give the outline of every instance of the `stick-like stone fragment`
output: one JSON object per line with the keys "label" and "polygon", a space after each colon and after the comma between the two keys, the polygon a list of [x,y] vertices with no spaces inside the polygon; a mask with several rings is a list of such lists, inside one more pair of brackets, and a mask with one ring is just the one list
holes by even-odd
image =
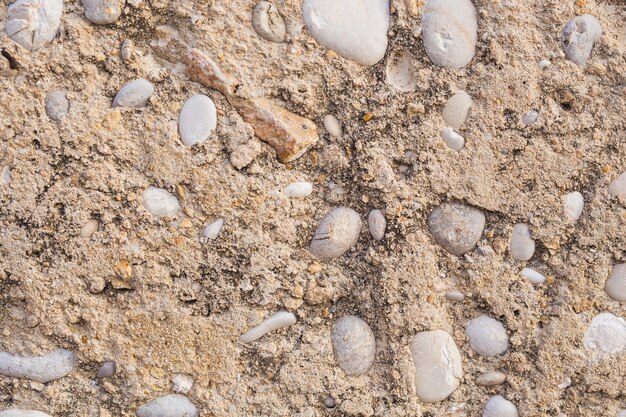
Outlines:
{"label": "stick-like stone fragment", "polygon": [[73,370],[75,363],[75,354],[65,349],[60,349],[41,356],[26,357],[13,355],[7,352],[0,352],[0,374],[11,377],[22,378],[44,383],[61,378],[67,375]]}
{"label": "stick-like stone fragment", "polygon": [[269,332],[275,330],[295,324],[297,320],[294,314],[286,311],[280,311],[273,314],[258,325],[252,328],[238,338],[241,343],[250,343],[260,338]]}

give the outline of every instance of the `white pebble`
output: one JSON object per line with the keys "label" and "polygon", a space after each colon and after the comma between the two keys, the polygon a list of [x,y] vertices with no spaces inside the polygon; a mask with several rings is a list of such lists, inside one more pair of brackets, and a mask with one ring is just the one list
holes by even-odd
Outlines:
{"label": "white pebble", "polygon": [[499,385],[505,382],[506,378],[506,374],[502,372],[496,371],[491,371],[478,375],[475,380],[476,384],[480,386],[492,386]]}
{"label": "white pebble", "polygon": [[312,194],[313,188],[313,184],[310,182],[295,182],[297,183],[292,183],[288,185],[285,189],[285,196],[292,198],[303,198],[308,196]]}
{"label": "white pebble", "polygon": [[368,219],[368,226],[370,234],[374,240],[379,241],[383,240],[386,229],[387,223],[385,216],[382,211],[378,209],[375,209],[369,212]]}
{"label": "white pebble", "polygon": [[613,299],[620,302],[626,302],[626,263],[614,265],[612,269],[611,276],[606,280],[604,288],[607,294]]}
{"label": "white pebble", "polygon": [[516,406],[511,402],[507,400],[503,397],[499,395],[495,395],[490,398],[487,403],[483,412],[482,417],[518,417],[518,412]]}
{"label": "white pebble", "polygon": [[13,409],[11,410],[7,410],[0,412],[0,417],[52,417],[45,413],[39,411],[29,410]]}
{"label": "white pebble", "polygon": [[522,118],[522,122],[524,125],[528,125],[532,124],[536,122],[539,116],[538,112],[534,110],[531,110],[523,115]]}
{"label": "white pebble", "polygon": [[177,393],[185,394],[189,392],[193,386],[194,380],[191,376],[183,374],[175,374],[172,379],[172,390]]}
{"label": "white pebble", "polygon": [[568,219],[573,222],[577,221],[580,217],[582,213],[584,206],[584,199],[583,195],[579,192],[572,192],[563,196],[563,202],[565,214]]}
{"label": "white pebble", "polygon": [[52,91],[47,94],[45,100],[45,107],[46,113],[51,120],[58,121],[62,119],[69,111],[69,102],[67,98],[67,93],[61,89],[56,91]]}
{"label": "white pebble", "polygon": [[409,52],[402,50],[395,51],[387,58],[386,73],[386,81],[397,90],[401,92],[407,92],[415,90],[418,80],[418,76],[416,67],[413,56]]}
{"label": "white pebble", "polygon": [[578,65],[583,66],[591,54],[594,44],[602,35],[602,27],[596,18],[588,13],[584,15],[575,17],[568,21],[563,30],[561,43],[566,57]]}
{"label": "white pebble", "polygon": [[474,56],[477,39],[477,22],[476,9],[470,0],[428,0],[423,9],[421,25],[424,47],[429,58],[436,65],[449,68],[460,68],[468,64]]}
{"label": "white pebble", "polygon": [[324,127],[329,134],[334,137],[340,137],[342,134],[342,129],[340,123],[335,116],[329,114],[324,117],[323,121]]}
{"label": "white pebble", "polygon": [[544,59],[545,60],[541,60],[538,64],[538,67],[541,69],[543,69],[551,65],[551,61]]}
{"label": "white pebble", "polygon": [[217,112],[213,101],[208,96],[199,94],[193,96],[187,100],[180,111],[179,120],[179,132],[184,145],[189,146],[206,141],[217,127]]}
{"label": "white pebble", "polygon": [[431,233],[438,244],[452,254],[459,256],[473,249],[478,241],[481,237],[485,226],[485,216],[481,211],[473,207],[459,203],[444,203],[435,208],[427,218],[427,223]]}
{"label": "white pebble", "polygon": [[265,335],[267,333],[281,328],[290,326],[296,323],[297,320],[295,314],[285,311],[280,311],[273,314],[258,325],[252,328],[239,337],[239,342],[246,344],[253,342]]}
{"label": "white pebble", "polygon": [[124,4],[124,0],[82,0],[86,18],[96,24],[109,24],[115,22],[121,15]]}
{"label": "white pebble", "polygon": [[624,171],[615,179],[609,184],[608,189],[609,194],[621,198],[626,198],[626,171]]}
{"label": "white pebble", "polygon": [[8,7],[6,19],[6,32],[11,39],[26,49],[33,51],[53,40],[59,29],[63,8],[63,0],[17,0]]}
{"label": "white pebble", "polygon": [[197,407],[185,396],[178,394],[171,394],[157,398],[147,403],[136,410],[137,417],[198,417],[198,412]]}
{"label": "white pebble", "polygon": [[224,219],[219,219],[206,226],[203,232],[203,236],[209,239],[214,240],[217,238],[222,228],[224,223]]}
{"label": "white pebble", "polygon": [[376,64],[384,57],[388,43],[387,34],[390,19],[389,0],[303,0],[303,17],[307,28],[316,41],[346,58],[362,65],[370,66]]}
{"label": "white pebble", "polygon": [[166,190],[161,188],[150,186],[142,193],[143,204],[147,211],[156,216],[175,216],[181,208],[177,198]]}
{"label": "white pebble", "polygon": [[465,141],[463,137],[452,128],[451,127],[447,127],[441,130],[441,137],[448,147],[453,150],[460,151],[464,146]]}
{"label": "white pebble", "polygon": [[446,123],[456,129],[459,129],[466,121],[472,104],[472,100],[468,93],[464,91],[459,91],[449,98],[442,112],[442,117]]}
{"label": "white pebble", "polygon": [[615,353],[623,351],[626,347],[626,320],[611,313],[603,312],[594,317],[589,327],[584,336],[583,342],[586,349],[609,353]]}
{"label": "white pebble", "polygon": [[519,274],[529,280],[532,284],[540,284],[544,282],[545,282],[546,278],[545,276],[535,270],[531,268],[524,268]]}
{"label": "white pebble", "polygon": [[450,292],[446,292],[445,297],[447,299],[450,301],[458,302],[462,302],[464,300],[465,296],[462,292],[454,291],[448,291]]}
{"label": "white pebble", "polygon": [[89,238],[98,230],[99,224],[97,220],[93,219],[89,221],[81,228],[80,235],[81,238]]}
{"label": "white pebble", "polygon": [[116,372],[117,367],[115,362],[113,361],[105,361],[101,366],[98,371],[96,377],[99,378],[110,378],[114,376]]}
{"label": "white pebble", "polygon": [[520,223],[515,225],[512,232],[509,248],[511,256],[518,261],[527,261],[532,257],[535,251],[535,243],[530,234],[529,225]]}
{"label": "white pebble", "polygon": [[424,402],[436,402],[445,400],[459,386],[463,373],[461,356],[455,342],[447,332],[440,330],[419,332],[415,335],[410,345],[410,349],[415,367],[415,385],[417,396]]}
{"label": "white pebble", "polygon": [[470,320],[466,328],[466,335],[468,336],[470,345],[474,351],[483,356],[495,356],[507,351],[509,344],[509,338],[503,325],[498,321],[485,315],[482,315],[474,319]]}
{"label": "white pebble", "polygon": [[113,107],[121,107],[134,108],[145,107],[147,103],[154,91],[152,83],[144,79],[137,79],[126,84],[120,89],[113,101]]}
{"label": "white pebble", "polygon": [[319,223],[308,250],[315,256],[322,259],[336,258],[342,255],[355,245],[358,239],[361,230],[362,224],[359,214],[352,209],[345,207],[338,207],[330,211]]}
{"label": "white pebble", "polygon": [[60,349],[40,356],[24,357],[11,354],[7,352],[0,352],[0,375],[19,378],[27,379],[43,383],[61,378],[69,374],[73,369],[75,365],[75,354],[65,349]]}
{"label": "white pebble", "polygon": [[0,183],[5,186],[8,186],[11,182],[11,172],[9,167],[7,166],[3,166],[0,175]]}
{"label": "white pebble", "polygon": [[617,416],[618,417],[626,417],[626,409],[622,409],[624,410],[619,410]]}
{"label": "white pebble", "polygon": [[564,377],[561,383],[556,386],[560,389],[565,389],[572,385],[570,384],[572,383],[571,378],[567,377]]}
{"label": "white pebble", "polygon": [[286,33],[286,26],[283,18],[278,11],[275,5],[267,1],[262,0],[257,3],[252,13],[252,25],[258,35],[269,42],[281,43],[285,41]]}
{"label": "white pebble", "polygon": [[375,338],[370,326],[363,320],[355,316],[345,316],[335,321],[332,327],[331,338],[335,357],[341,369],[348,375],[361,375],[368,371],[374,361],[376,351]]}

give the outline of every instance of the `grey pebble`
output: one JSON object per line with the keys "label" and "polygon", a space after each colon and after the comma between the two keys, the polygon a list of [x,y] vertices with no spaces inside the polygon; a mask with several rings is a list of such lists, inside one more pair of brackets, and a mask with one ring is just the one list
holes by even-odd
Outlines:
{"label": "grey pebble", "polygon": [[331,338],[335,357],[341,369],[348,375],[361,375],[368,371],[372,365],[375,357],[376,348],[374,335],[370,327],[365,321],[355,316],[344,316],[336,321],[333,326],[331,332]]}
{"label": "grey pebble", "polygon": [[343,207],[338,207],[330,211],[320,222],[317,228],[310,245],[309,250],[314,256],[322,259],[326,259],[338,257],[342,255],[355,245],[358,239],[362,225],[359,214],[351,208]]}
{"label": "grey pebble", "polygon": [[449,252],[455,255],[460,256],[474,248],[476,244],[481,237],[485,226],[485,216],[481,211],[473,207],[459,203],[444,203],[434,209],[428,217],[427,222],[432,235],[439,244]]}
{"label": "grey pebble", "polygon": [[581,16],[577,16],[568,21],[562,32],[562,37],[561,41],[563,50],[567,58],[580,66],[584,65],[590,56],[595,43],[602,35],[602,28],[598,20],[590,14],[586,14]]}
{"label": "grey pebble", "polygon": [[58,121],[62,119],[69,112],[69,108],[70,104],[67,98],[67,93],[62,90],[57,90],[48,93],[45,99],[45,107],[46,113],[51,120]]}
{"label": "grey pebble", "polygon": [[532,124],[536,122],[539,116],[538,112],[534,110],[531,110],[523,115],[522,118],[522,122],[524,125],[528,125]]}
{"label": "grey pebble", "polygon": [[97,373],[97,378],[110,378],[114,376],[116,371],[116,363],[113,361],[107,361],[102,364]]}
{"label": "grey pebble", "polygon": [[85,11],[85,17],[92,22],[96,24],[109,24],[115,22],[121,15],[124,4],[124,0],[81,0]]}
{"label": "grey pebble", "polygon": [[285,23],[276,6],[269,2],[262,0],[257,3],[252,13],[252,25],[258,35],[264,39],[271,42],[280,43],[284,42],[286,35],[286,28]]}
{"label": "grey pebble", "polygon": [[332,396],[328,396],[324,401],[324,405],[328,408],[334,408],[336,405],[336,401]]}
{"label": "grey pebble", "polygon": [[387,223],[386,219],[382,211],[378,209],[374,209],[369,213],[368,218],[368,225],[369,231],[374,240],[379,241],[383,239],[386,229]]}
{"label": "grey pebble", "polygon": [[514,226],[510,241],[510,253],[513,258],[518,261],[527,261],[532,257],[535,251],[535,243],[530,234],[529,228],[527,224],[519,223]]}
{"label": "grey pebble", "polygon": [[138,79],[128,83],[121,88],[114,99],[113,103],[113,107],[121,107],[134,108],[145,107],[147,103],[154,91],[154,88],[152,83],[144,79]]}
{"label": "grey pebble", "polygon": [[466,296],[462,293],[457,291],[450,291],[445,294],[445,298],[449,300],[450,301],[458,302],[462,302]]}

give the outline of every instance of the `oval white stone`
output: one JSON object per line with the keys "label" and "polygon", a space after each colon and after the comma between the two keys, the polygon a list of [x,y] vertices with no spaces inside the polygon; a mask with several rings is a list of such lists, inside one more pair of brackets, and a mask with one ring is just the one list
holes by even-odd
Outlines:
{"label": "oval white stone", "polygon": [[483,412],[482,417],[518,417],[518,412],[516,406],[511,402],[507,400],[503,397],[499,395],[491,397],[488,401]]}
{"label": "oval white stone", "polygon": [[524,125],[528,125],[532,124],[536,122],[539,116],[538,112],[534,110],[531,110],[523,115],[522,118],[522,122]]}
{"label": "oval white stone", "polygon": [[452,96],[447,102],[442,112],[442,117],[446,123],[456,129],[459,129],[466,121],[472,104],[472,100],[468,93],[464,91],[459,91]]}
{"label": "oval white stone", "polygon": [[177,214],[180,208],[180,206],[177,198],[166,190],[161,188],[151,186],[143,192],[142,197],[144,205],[147,211],[156,216],[173,216]]}
{"label": "oval white stone", "polygon": [[326,259],[338,257],[342,255],[355,245],[358,239],[362,225],[362,223],[358,213],[352,209],[345,207],[338,207],[330,211],[320,222],[310,244],[309,251],[315,256],[322,259]]}
{"label": "oval white stone", "polygon": [[89,238],[98,230],[99,224],[97,220],[93,219],[89,221],[81,228],[80,235],[81,238]]}
{"label": "oval white stone", "polygon": [[450,301],[458,302],[462,302],[464,300],[465,296],[462,292],[454,291],[450,291],[445,294],[445,298],[449,300]]}
{"label": "oval white stone", "polygon": [[579,219],[582,213],[584,206],[584,199],[583,195],[579,192],[572,192],[563,196],[563,202],[565,214],[568,219],[573,222]]}
{"label": "oval white stone", "polygon": [[535,270],[531,268],[524,268],[520,273],[520,275],[528,279],[531,283],[535,284],[539,284],[545,282],[546,278],[545,276]]}
{"label": "oval white stone", "polygon": [[310,182],[295,182],[297,183],[292,183],[288,185],[285,189],[285,196],[292,198],[303,198],[308,196],[312,193],[313,189],[313,184]]}
{"label": "oval white stone", "polygon": [[415,386],[418,397],[425,402],[436,402],[445,400],[459,385],[463,375],[461,355],[453,339],[447,332],[440,330],[419,332],[415,335],[410,345],[410,350],[413,358],[415,369]]}
{"label": "oval white stone", "polygon": [[583,343],[587,349],[599,351],[607,353],[615,353],[623,351],[626,347],[626,320],[611,313],[603,312],[594,317],[589,327],[584,336]]}
{"label": "oval white stone", "polygon": [[376,350],[374,335],[369,325],[361,319],[355,316],[344,316],[336,321],[333,325],[331,332],[331,338],[335,357],[341,369],[348,375],[361,375],[368,371],[374,361]]}
{"label": "oval white stone", "polygon": [[458,151],[460,151],[464,146],[465,141],[463,137],[452,128],[451,127],[447,127],[441,130],[441,136],[444,141],[449,148]]}
{"label": "oval white stone", "polygon": [[626,262],[621,264],[617,264],[613,266],[611,275],[609,279],[605,282],[604,288],[607,294],[613,299],[620,302],[626,302]]}
{"label": "oval white stone", "polygon": [[74,353],[64,349],[59,349],[40,356],[26,357],[14,355],[7,352],[0,352],[0,375],[26,379],[44,383],[61,378],[69,374],[74,369],[76,356]]}
{"label": "oval white stone", "polygon": [[342,130],[341,126],[339,122],[335,116],[329,114],[324,117],[323,121],[324,127],[331,136],[336,137],[340,137],[342,134]]}
{"label": "oval white stone", "polygon": [[450,68],[460,68],[468,64],[474,56],[477,39],[477,24],[476,9],[470,0],[428,0],[424,7],[422,17],[422,35],[425,49],[428,56],[435,65]]}
{"label": "oval white stone", "polygon": [[128,83],[121,88],[114,99],[113,103],[113,107],[120,107],[135,108],[144,107],[147,103],[154,91],[152,83],[144,79],[138,79]]}
{"label": "oval white stone", "polygon": [[369,213],[368,218],[368,225],[369,231],[374,240],[379,241],[383,239],[386,230],[387,222],[385,217],[382,211],[378,209],[374,209]]}
{"label": "oval white stone", "polygon": [[407,92],[415,90],[418,80],[417,67],[411,54],[405,51],[401,50],[391,54],[387,61],[386,74],[387,83],[394,87],[397,90],[401,92]]}
{"label": "oval white stone", "polygon": [[217,127],[217,113],[216,108],[212,100],[207,95],[195,95],[187,100],[180,112],[179,119],[179,131],[183,144],[189,146],[206,141]]}
{"label": "oval white stone", "polygon": [[506,379],[506,374],[498,371],[491,371],[478,375],[475,380],[476,384],[480,386],[491,386],[503,384]]}
{"label": "oval white stone", "polygon": [[384,57],[388,43],[387,36],[390,16],[388,0],[303,0],[303,17],[306,25],[312,36],[322,45],[336,52],[343,57],[363,65],[370,66],[375,64]]}
{"label": "oval white stone", "polygon": [[626,198],[626,171],[624,171],[615,179],[609,184],[608,189],[609,194],[622,198]]}
{"label": "oval white stone", "polygon": [[583,66],[591,54],[594,44],[602,35],[602,27],[596,18],[588,13],[584,15],[575,17],[568,21],[562,32],[562,44],[563,50],[567,58],[580,66]]}
{"label": "oval white stone", "polygon": [[109,24],[115,22],[121,15],[124,4],[124,0],[81,0],[85,11],[85,17],[92,22],[96,24]]}
{"label": "oval white stone", "polygon": [[178,394],[171,394],[157,398],[147,403],[136,410],[137,417],[198,417],[198,412],[197,407],[185,396]]}
{"label": "oval white stone", "polygon": [[498,321],[485,315],[482,315],[474,319],[470,320],[466,328],[466,335],[468,336],[470,345],[474,351],[483,356],[494,356],[503,353],[508,349],[509,343],[509,338],[503,325]]}
{"label": "oval white stone", "polygon": [[52,417],[45,413],[39,411],[27,410],[13,409],[11,410],[7,410],[0,412],[0,417]]}
{"label": "oval white stone", "polygon": [[175,374],[171,380],[173,385],[172,386],[172,390],[177,393],[185,394],[190,391],[193,386],[194,380],[191,376],[183,374]]}
{"label": "oval white stone", "polygon": [[206,226],[204,230],[203,231],[203,236],[209,239],[214,240],[217,238],[223,226],[224,222],[225,221],[221,218],[217,220]]}
{"label": "oval white stone", "polygon": [[427,223],[432,235],[439,244],[450,253],[459,256],[473,249],[482,235],[485,224],[485,216],[481,211],[473,207],[459,203],[444,203],[434,209],[428,217]]}
{"label": "oval white stone", "polygon": [[6,32],[11,39],[28,50],[36,50],[53,39],[57,34],[60,24],[63,8],[63,0],[17,0],[8,7],[6,19]]}
{"label": "oval white stone", "polygon": [[520,223],[515,225],[512,232],[510,243],[510,253],[513,258],[518,261],[527,261],[533,256],[535,249],[535,243],[530,234],[529,225]]}

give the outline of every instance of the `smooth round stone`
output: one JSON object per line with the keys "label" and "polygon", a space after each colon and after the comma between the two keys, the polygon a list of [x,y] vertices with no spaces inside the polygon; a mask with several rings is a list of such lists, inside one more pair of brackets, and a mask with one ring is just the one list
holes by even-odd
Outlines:
{"label": "smooth round stone", "polygon": [[466,296],[462,293],[457,291],[450,291],[445,294],[445,298],[450,301],[457,302],[462,302]]}
{"label": "smooth round stone", "polygon": [[97,231],[99,226],[99,222],[97,220],[93,219],[89,221],[81,228],[80,235],[81,238],[89,238]]}
{"label": "smooth round stone", "polygon": [[126,84],[120,89],[113,101],[113,107],[121,107],[134,108],[145,107],[147,103],[154,91],[152,83],[144,79],[137,79]]}
{"label": "smooth round stone", "polygon": [[346,58],[362,65],[370,66],[376,64],[384,57],[388,43],[387,34],[389,27],[390,13],[388,0],[303,0],[303,17],[307,28],[316,41]]}
{"label": "smooth round stone", "polygon": [[8,7],[6,18],[6,31],[8,36],[14,41],[26,49],[33,51],[38,49],[45,44],[53,40],[57,33],[59,28],[63,9],[63,0],[17,0]]}
{"label": "smooth round stone", "polygon": [[143,192],[142,197],[144,205],[147,211],[156,216],[175,216],[180,209],[180,206],[177,198],[166,190],[161,188],[151,186]]}
{"label": "smooth round stone", "polygon": [[45,107],[46,113],[51,120],[58,121],[62,119],[69,112],[69,108],[70,104],[67,98],[67,93],[62,90],[57,90],[47,93],[45,100]]}
{"label": "smooth round stone", "polygon": [[448,147],[453,150],[460,151],[464,146],[465,141],[463,137],[452,128],[451,127],[447,127],[441,130],[441,137]]}
{"label": "smooth round stone", "polygon": [[262,0],[258,2],[252,13],[252,25],[258,35],[269,42],[281,43],[285,41],[286,33],[286,26],[283,18],[278,11],[278,9],[271,2]]}
{"label": "smooth round stone", "polygon": [[338,207],[330,211],[320,222],[310,244],[309,251],[315,256],[322,259],[326,259],[338,257],[342,255],[355,245],[358,239],[362,225],[360,217],[358,213],[352,209],[345,207]]}
{"label": "smooth round stone", "polygon": [[136,410],[137,417],[198,417],[198,412],[197,407],[185,396],[178,394],[171,394],[157,398],[147,403]]}
{"label": "smooth round stone", "polygon": [[110,378],[114,376],[116,371],[116,363],[113,361],[105,361],[101,366],[97,374],[97,378]]}
{"label": "smooth round stone", "polygon": [[217,239],[218,236],[222,228],[224,223],[224,219],[218,219],[205,227],[203,231],[203,236],[209,239],[213,240]]}
{"label": "smooth round stone", "polygon": [[419,332],[415,335],[410,345],[410,349],[415,368],[415,386],[417,395],[421,401],[432,403],[445,400],[459,386],[463,373],[461,356],[455,342],[447,332],[440,330]]}
{"label": "smooth round stone", "polygon": [[475,380],[476,384],[480,386],[492,386],[499,385],[505,382],[506,378],[506,374],[498,371],[491,371],[478,375]]}
{"label": "smooth round stone", "polygon": [[611,276],[606,280],[604,288],[607,294],[613,299],[620,302],[626,302],[626,262],[621,264],[617,264],[613,266]]}
{"label": "smooth round stone", "polygon": [[583,66],[591,54],[594,44],[602,35],[602,27],[596,18],[588,13],[584,15],[575,17],[568,21],[562,32],[562,39],[561,41],[563,50],[567,58],[580,66]]}
{"label": "smooth round stone", "polygon": [[626,198],[626,171],[624,171],[615,179],[609,184],[608,189],[609,194],[621,198]]}
{"label": "smooth round stone", "polygon": [[124,4],[124,0],[82,0],[86,18],[90,21],[96,24],[109,24],[115,22],[121,15]]}
{"label": "smooth round stone", "polygon": [[544,282],[545,282],[546,278],[544,275],[531,268],[524,268],[520,273],[520,275],[527,279],[533,284],[540,284]]}
{"label": "smooth round stone", "polygon": [[551,65],[551,61],[547,60],[548,59],[543,59],[538,63],[538,67],[541,69],[547,68],[547,67]]}
{"label": "smooth round stone", "polygon": [[361,319],[355,316],[344,316],[336,321],[333,326],[331,332],[331,338],[335,357],[341,369],[348,375],[354,376],[363,374],[369,370],[373,363],[375,356],[376,350],[374,334],[368,324]]}
{"label": "smooth round stone", "polygon": [[527,261],[533,256],[535,249],[535,243],[530,234],[529,225],[520,223],[515,225],[513,229],[510,241],[510,253],[513,258],[518,261]]}
{"label": "smooth round stone", "polygon": [[324,403],[325,407],[330,408],[334,408],[336,405],[336,401],[332,396],[328,396],[324,401]]}
{"label": "smooth round stone", "polygon": [[285,189],[285,195],[290,198],[303,198],[308,196],[312,194],[313,188],[313,184],[310,182],[295,182],[297,183],[292,183],[288,185]]}
{"label": "smooth round stone", "polygon": [[216,108],[212,100],[207,95],[195,95],[188,99],[183,106],[180,112],[179,119],[179,132],[184,145],[189,146],[206,141],[210,137],[212,132],[216,129],[217,123],[217,113]]}
{"label": "smooth round stone", "polygon": [[583,195],[579,192],[572,192],[563,196],[562,201],[563,199],[564,211],[566,216],[569,220],[573,222],[577,221],[580,217],[582,213],[584,206],[584,199]]}
{"label": "smooth round stone", "polygon": [[508,349],[509,343],[509,338],[503,325],[498,321],[485,315],[482,315],[474,319],[470,320],[466,328],[466,335],[468,336],[470,345],[474,351],[483,356],[495,356],[504,352]]}
{"label": "smooth round stone", "polygon": [[623,351],[626,347],[626,320],[611,313],[603,312],[594,317],[589,327],[584,336],[583,343],[586,349],[599,351],[607,353],[615,353]]}
{"label": "smooth round stone", "polygon": [[324,116],[323,123],[324,127],[329,134],[334,137],[340,137],[342,134],[342,129],[340,123],[335,116],[329,114],[329,115]]}
{"label": "smooth round stone", "polygon": [[452,96],[447,102],[442,112],[442,117],[447,124],[456,129],[459,129],[466,121],[472,104],[472,100],[468,93],[464,91],[459,91]]}
{"label": "smooth round stone", "polygon": [[432,235],[439,244],[450,253],[459,256],[473,249],[478,241],[481,237],[485,226],[485,216],[481,211],[473,207],[458,203],[444,203],[434,209],[428,217],[427,222]]}
{"label": "smooth round stone", "polygon": [[378,209],[374,209],[369,213],[368,218],[368,226],[370,234],[374,240],[379,241],[383,240],[386,229],[387,223],[385,216],[382,211]]}
{"label": "smooth round stone", "polygon": [[477,39],[477,22],[476,9],[470,0],[428,0],[424,6],[421,23],[424,47],[429,58],[436,65],[449,68],[460,68],[468,64],[474,56]]}
{"label": "smooth round stone", "polygon": [[519,417],[517,409],[515,405],[511,402],[507,400],[503,397],[499,395],[495,395],[490,398],[487,403],[483,412],[482,417]]}
{"label": "smooth round stone", "polygon": [[530,125],[536,122],[539,116],[538,112],[534,110],[531,110],[523,115],[522,118],[522,123],[525,125]]}

